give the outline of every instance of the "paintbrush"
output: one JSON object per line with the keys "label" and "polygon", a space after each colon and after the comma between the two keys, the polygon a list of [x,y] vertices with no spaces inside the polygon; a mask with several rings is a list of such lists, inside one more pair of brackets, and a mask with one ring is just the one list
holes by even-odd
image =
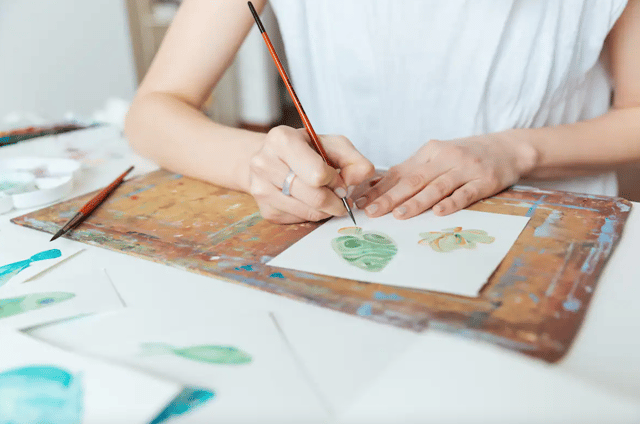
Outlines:
{"label": "paintbrush", "polygon": [[101,191],[82,207],[49,241],[52,241],[58,238],[73,228],[96,209],[122,182],[127,174],[133,170],[135,166],[131,166],[108,186]]}
{"label": "paintbrush", "polygon": [[[248,1],[248,5],[275,64],[286,87],[303,122],[305,128],[313,143],[313,146],[317,152],[329,166],[336,168],[328,157],[301,104],[298,98],[279,58],[253,5],[251,1]],[[346,197],[342,197],[342,201],[348,213],[355,225],[357,225],[351,209],[347,201]]]}

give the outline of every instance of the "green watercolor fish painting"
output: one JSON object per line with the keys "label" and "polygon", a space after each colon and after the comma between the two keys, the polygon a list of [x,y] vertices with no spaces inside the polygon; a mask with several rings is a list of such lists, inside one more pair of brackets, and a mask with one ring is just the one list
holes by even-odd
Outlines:
{"label": "green watercolor fish painting", "polygon": [[210,345],[198,345],[182,348],[177,347],[164,343],[143,343],[141,346],[144,355],[172,354],[192,361],[211,364],[238,365],[247,364],[251,362],[252,358],[250,354],[238,348],[232,346]]}
{"label": "green watercolor fish painting", "polygon": [[333,239],[331,244],[334,251],[350,264],[366,271],[373,272],[378,272],[385,268],[387,265],[396,254],[398,250],[395,242],[388,236],[380,232],[368,231],[364,231],[359,227],[345,227],[337,231],[342,235]]}
{"label": "green watercolor fish painting", "polygon": [[13,298],[0,299],[0,319],[5,318],[38,309],[54,305],[68,300],[76,296],[75,294],[66,292],[47,292],[43,293],[35,293]]}
{"label": "green watercolor fish painting", "polygon": [[462,227],[457,227],[453,228],[445,229],[439,232],[427,232],[418,234],[422,239],[418,242],[419,244],[428,245],[436,252],[451,252],[458,249],[475,249],[478,243],[490,244],[494,242],[496,238],[489,236],[486,231],[473,229],[463,230]]}

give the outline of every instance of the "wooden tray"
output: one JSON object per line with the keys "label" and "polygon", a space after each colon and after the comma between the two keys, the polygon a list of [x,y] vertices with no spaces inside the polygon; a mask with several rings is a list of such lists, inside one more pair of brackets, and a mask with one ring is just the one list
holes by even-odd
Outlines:
{"label": "wooden tray", "polygon": [[[317,227],[319,223],[279,226],[263,220],[250,196],[163,171],[157,171],[126,182],[79,227],[67,236],[72,239],[118,251],[200,274],[208,275],[384,323],[417,331],[434,328],[488,341],[551,362],[557,361],[566,353],[580,326],[602,270],[617,243],[632,204],[624,199],[583,195],[516,187],[473,205],[472,210],[532,217],[527,227],[476,298],[386,286],[269,267],[265,263]],[[12,220],[16,224],[52,233],[56,232],[93,194],[89,194]]]}

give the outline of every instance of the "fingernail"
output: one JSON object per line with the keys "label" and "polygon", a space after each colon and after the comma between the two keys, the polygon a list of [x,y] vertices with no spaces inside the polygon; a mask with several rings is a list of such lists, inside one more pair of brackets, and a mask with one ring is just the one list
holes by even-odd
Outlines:
{"label": "fingernail", "polygon": [[444,208],[442,207],[444,206],[438,205],[433,208],[434,212],[439,213],[441,213],[443,210]]}
{"label": "fingernail", "polygon": [[366,204],[367,200],[368,199],[364,196],[363,196],[356,200],[356,206],[361,209],[362,209],[365,204]]}
{"label": "fingernail", "polygon": [[371,214],[375,213],[378,209],[378,205],[374,203],[374,204],[369,205],[366,209],[366,211],[370,214]]}
{"label": "fingernail", "polygon": [[407,210],[408,209],[404,206],[402,206],[398,208],[397,207],[396,212],[397,214],[402,216],[402,215],[406,214]]}
{"label": "fingernail", "polygon": [[355,191],[355,186],[353,185],[349,185],[347,189],[347,197],[349,197],[350,198],[353,193],[354,189]]}
{"label": "fingernail", "polygon": [[342,198],[346,197],[347,193],[347,192],[344,188],[340,187],[336,187],[338,188],[334,189],[335,194],[339,197]]}

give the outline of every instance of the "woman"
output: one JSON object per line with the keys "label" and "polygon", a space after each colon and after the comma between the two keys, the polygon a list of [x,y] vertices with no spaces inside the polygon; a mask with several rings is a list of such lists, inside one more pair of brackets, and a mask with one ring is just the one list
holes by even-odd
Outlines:
{"label": "woman", "polygon": [[[615,166],[640,160],[640,25],[640,0],[480,0],[476,1],[376,0],[272,0],[286,49],[293,84],[317,132],[337,134],[320,136],[323,146],[340,171],[329,168],[311,148],[305,130],[277,126],[266,135],[227,127],[211,121],[199,111],[254,23],[245,0],[185,0],[133,102],[125,127],[133,148],[171,170],[254,195],[264,217],[279,224],[312,221],[346,213],[340,199],[373,175],[374,165],[390,168],[381,181],[354,200],[372,218],[391,212],[398,219],[407,219],[432,208],[437,215],[449,214],[496,193],[521,180],[544,187],[597,194],[616,195]],[[253,4],[261,11],[267,0],[256,0]]]}

